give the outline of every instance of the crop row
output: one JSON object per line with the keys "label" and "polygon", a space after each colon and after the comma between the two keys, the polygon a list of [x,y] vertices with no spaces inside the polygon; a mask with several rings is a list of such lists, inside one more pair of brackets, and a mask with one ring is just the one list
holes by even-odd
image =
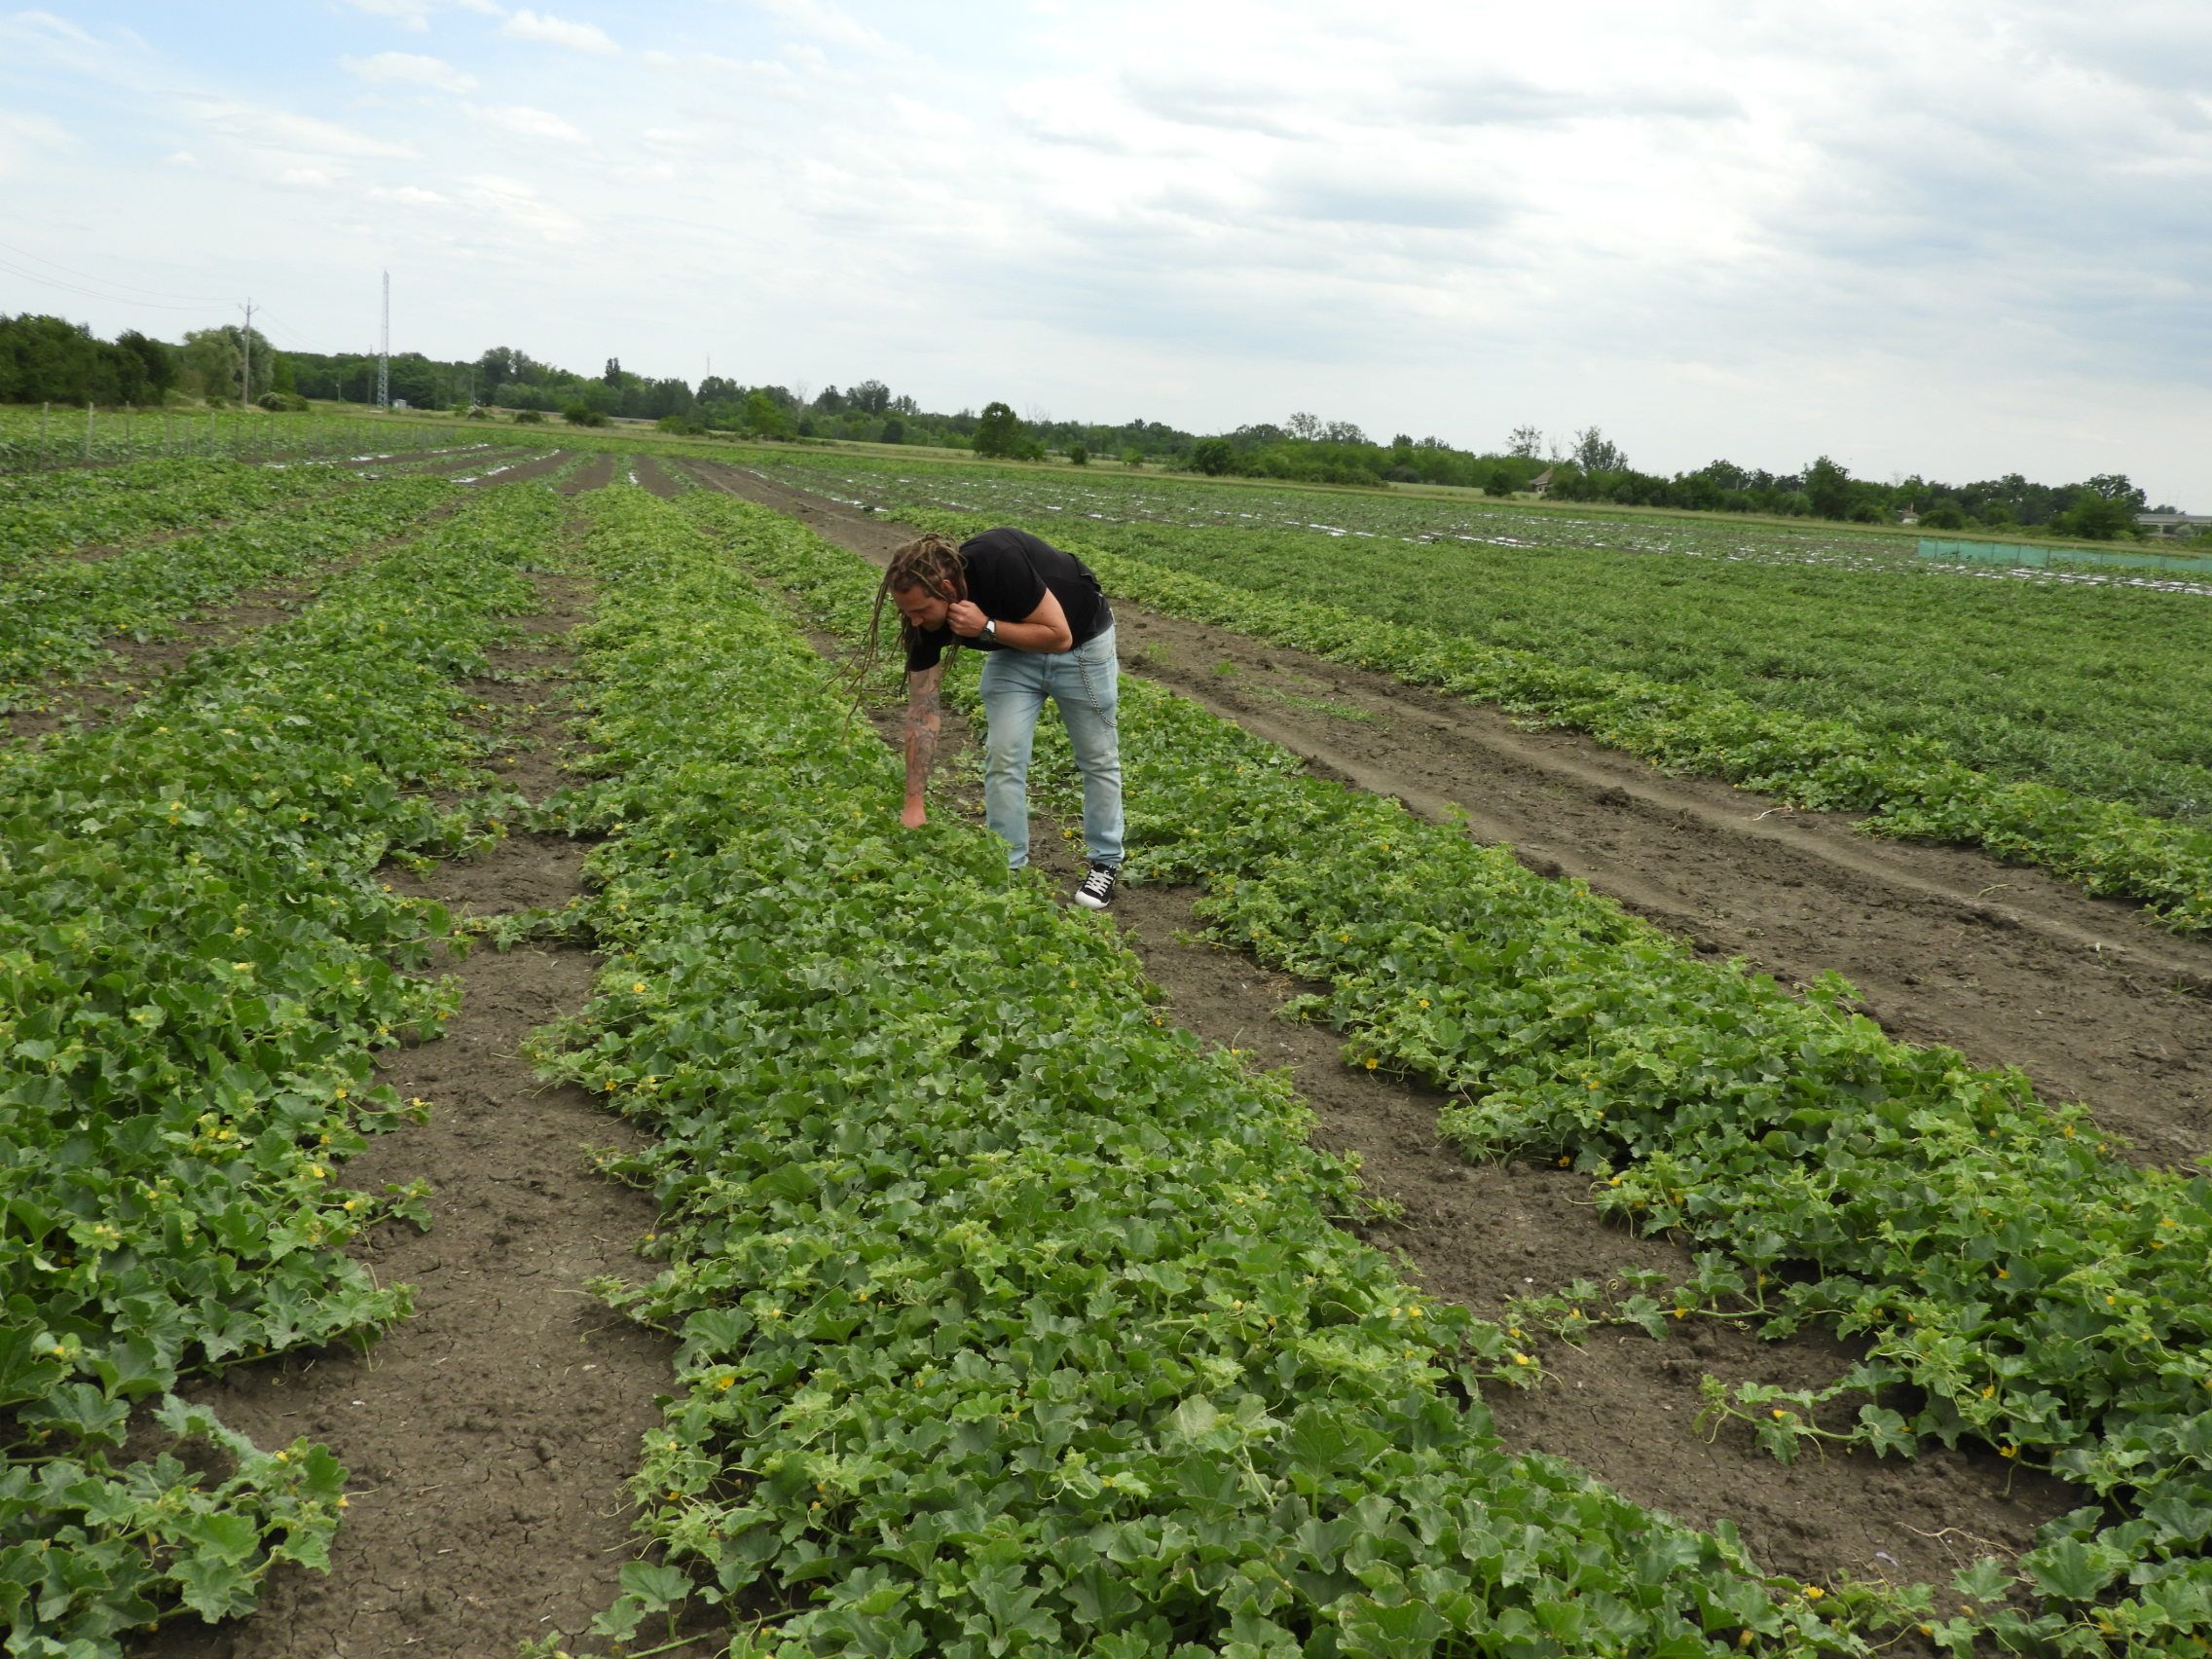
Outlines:
{"label": "crop row", "polygon": [[315,413],[272,415],[255,412],[87,412],[83,407],[0,405],[0,475],[133,463],[153,459],[271,459],[292,457],[339,457],[436,447],[453,441],[455,427],[388,416],[361,417]]}
{"label": "crop row", "polygon": [[[1527,1155],[1567,1161],[1591,1174],[1600,1210],[1702,1247],[1698,1276],[1676,1294],[1680,1313],[1717,1308],[1781,1336],[1814,1323],[1862,1339],[1870,1357],[1822,1399],[1770,1408],[1809,1434],[1818,1410],[1861,1409],[1843,1437],[1905,1456],[1924,1438],[1977,1442],[2082,1481],[2107,1501],[2055,1522],[2018,1567],[2042,1602],[2039,1615],[1999,1614],[1991,1628],[2009,1643],[2097,1644],[2099,1620],[2160,1638],[2212,1627],[2212,1326],[2198,1287],[2212,1240],[2212,1185],[2198,1177],[2128,1168],[2080,1109],[2045,1107],[2017,1073],[1975,1068],[1953,1051],[1899,1045],[1847,1009],[1850,988],[1832,977],[1798,1000],[1765,977],[1712,964],[1576,884],[1540,880],[1509,857],[1382,800],[1302,775],[1294,758],[1141,682],[1127,682],[1122,711],[1136,872],[1207,885],[1200,912],[1223,938],[1327,988],[1309,1008],[1348,1033],[1347,1057],[1422,1077],[1456,1096],[1442,1127],[1475,1156]],[[865,629],[874,571],[804,534],[763,531],[757,510],[713,497],[686,508],[848,640]],[[2125,1578],[2130,1599],[2092,1607]]]}
{"label": "crop row", "polygon": [[[1648,1516],[1552,1459],[1505,1454],[1473,1392],[1526,1368],[1498,1330],[1411,1292],[1384,1259],[1328,1221],[1358,1207],[1344,1168],[1308,1145],[1306,1114],[1278,1080],[1257,1079],[1156,1015],[1134,960],[968,828],[897,829],[893,763],[825,685],[821,660],[677,508],[631,490],[586,497],[601,615],[581,636],[602,780],[571,796],[554,818],[608,836],[591,857],[599,887],[571,917],[610,958],[592,1005],[547,1039],[553,1064],[660,1137],[607,1166],[657,1196],[660,1276],[610,1299],[680,1339],[679,1378],[636,1488],[666,1566],[633,1565],[601,1632],[624,1640],[687,1602],[721,1606],[739,1632],[730,1652],[977,1656],[1023,1650],[1134,1654],[1715,1654],[1763,1640],[1797,1652],[1862,1650],[1821,1611],[1851,1601],[1757,1580],[1734,1544]],[[745,550],[784,525],[765,514],[732,532]]]}
{"label": "crop row", "polygon": [[373,1132],[411,1112],[372,1076],[374,1051],[438,1028],[455,992],[417,974],[443,915],[391,894],[373,873],[394,850],[447,850],[484,830],[424,793],[468,786],[477,740],[460,724],[458,677],[481,671],[502,616],[535,602],[517,566],[551,534],[561,507],[547,491],[486,494],[428,535],[335,580],[302,615],[194,658],[123,719],[0,755],[0,1620],[10,1655],[87,1659],[119,1653],[121,1632],[189,1609],[210,1620],[248,1609],[275,1560],[322,1566],[343,1504],[343,1471],[320,1447],[255,1448],[172,1392],[181,1379],[264,1354],[369,1336],[407,1310],[406,1289],[380,1285],[341,1248],[368,1221],[422,1209],[418,1191],[349,1192],[337,1168]]}
{"label": "crop row", "polygon": [[[1908,731],[1871,732],[1848,720],[1762,708],[1727,691],[1559,662],[1541,654],[1381,619],[1318,600],[1272,597],[1189,573],[1150,558],[1127,558],[1071,535],[1064,543],[1093,567],[1111,591],[1178,615],[1213,623],[1578,730],[1673,772],[1717,777],[1807,809],[1862,813],[1874,832],[1978,845],[2004,860],[2042,866],[2094,893],[2140,900],[2176,932],[2212,930],[2212,830],[2039,782],[2003,779],[1966,765],[1934,739]],[[907,515],[922,525],[965,535],[973,522],[918,512]]]}
{"label": "crop row", "polygon": [[457,487],[440,479],[411,479],[361,485],[299,503],[290,510],[258,515],[163,542],[140,545],[92,562],[60,554],[15,570],[0,600],[0,710],[35,699],[37,679],[81,673],[101,659],[104,640],[125,633],[155,638],[195,608],[226,599],[252,585],[289,576],[398,535],[457,498]]}
{"label": "crop row", "polygon": [[280,468],[223,461],[157,461],[109,469],[88,469],[18,479],[0,478],[0,571],[42,555],[63,553],[91,544],[120,545],[149,535],[240,517],[332,489],[342,475],[320,466]]}
{"label": "crop row", "polygon": [[[1807,531],[1784,525],[1678,520],[1584,521],[1572,514],[1417,498],[1301,495],[1301,512],[1285,521],[1240,489],[1187,481],[1058,477],[909,464],[895,475],[834,476],[785,461],[761,470],[835,496],[859,496],[903,518],[972,530],[1009,521],[1046,529],[1053,538],[1270,598],[1279,610],[1349,610],[1379,622],[1525,653],[1561,669],[1601,671],[1734,699],[1763,713],[1843,722],[1873,741],[1934,740],[1934,752],[2005,782],[2037,782],[2206,826],[2212,809],[2212,612],[2198,599],[2122,586],[2032,588],[1971,578],[1911,558],[1909,539],[1860,535],[1868,551],[1846,560],[1806,556]],[[1433,538],[1354,533],[1308,520],[1386,521],[1395,513],[1411,525],[1458,513],[1471,527]]]}

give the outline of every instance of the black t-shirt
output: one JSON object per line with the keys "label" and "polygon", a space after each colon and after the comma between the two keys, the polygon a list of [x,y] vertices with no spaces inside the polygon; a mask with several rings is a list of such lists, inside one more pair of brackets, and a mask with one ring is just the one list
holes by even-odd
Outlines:
{"label": "black t-shirt", "polygon": [[[998,527],[961,543],[959,551],[966,575],[968,597],[987,617],[1003,622],[1023,622],[1041,605],[1048,589],[1059,600],[1076,646],[1095,638],[1113,623],[1112,613],[1095,575],[1077,558],[1021,530]],[[907,672],[920,672],[938,665],[945,648],[956,643],[983,650],[1014,648],[983,637],[959,641],[948,623],[920,637],[907,648]]]}

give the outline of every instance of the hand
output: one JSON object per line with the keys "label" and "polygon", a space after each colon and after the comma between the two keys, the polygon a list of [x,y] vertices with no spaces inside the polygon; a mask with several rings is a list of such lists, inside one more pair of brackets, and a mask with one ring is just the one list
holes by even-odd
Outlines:
{"label": "hand", "polygon": [[926,807],[924,802],[919,800],[909,800],[904,804],[901,817],[902,826],[909,830],[916,830],[924,827],[926,820]]}
{"label": "hand", "polygon": [[974,639],[981,635],[986,618],[978,607],[969,601],[953,601],[948,608],[947,619],[954,634],[962,639]]}

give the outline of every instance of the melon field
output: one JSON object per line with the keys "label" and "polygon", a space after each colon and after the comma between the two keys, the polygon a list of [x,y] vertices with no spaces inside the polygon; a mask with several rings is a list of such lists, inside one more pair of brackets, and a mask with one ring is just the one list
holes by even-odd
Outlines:
{"label": "melon field", "polygon": [[[312,457],[127,452],[0,484],[0,1624],[11,1659],[326,1653],[862,1655],[2166,1655],[2212,1651],[2212,596],[2191,581],[1939,565],[1894,536],[1813,527],[657,441],[595,450],[456,428]],[[1074,909],[1076,782],[1051,716],[1033,771],[1039,869],[1012,873],[980,822],[973,652],[947,675],[955,740],[927,830],[901,830],[897,668],[849,687],[883,558],[912,534],[1027,527],[1096,569],[1119,617],[1130,865],[1112,911]]]}

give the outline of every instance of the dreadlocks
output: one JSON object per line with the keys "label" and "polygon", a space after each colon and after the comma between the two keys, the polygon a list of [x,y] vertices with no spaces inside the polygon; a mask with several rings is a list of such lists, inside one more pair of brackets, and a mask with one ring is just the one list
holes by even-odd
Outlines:
{"label": "dreadlocks", "polygon": [[[956,543],[932,533],[897,548],[875,593],[869,625],[853,674],[856,690],[873,673],[878,659],[881,612],[889,595],[917,586],[934,597],[950,602],[968,599],[966,573]],[[902,616],[900,638],[902,648],[910,651],[921,634]]]}

